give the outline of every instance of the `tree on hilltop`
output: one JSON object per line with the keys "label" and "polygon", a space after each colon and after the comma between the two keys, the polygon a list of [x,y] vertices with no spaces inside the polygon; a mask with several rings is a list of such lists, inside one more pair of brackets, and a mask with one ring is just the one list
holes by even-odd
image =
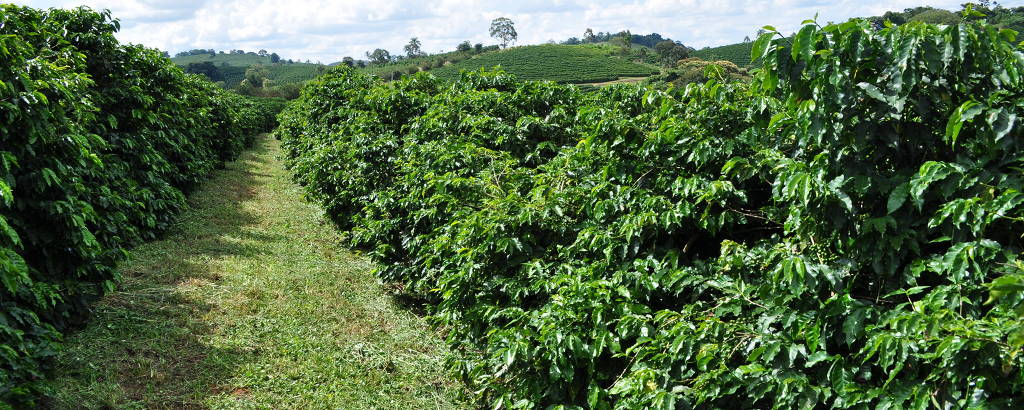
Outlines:
{"label": "tree on hilltop", "polygon": [[673,65],[680,60],[687,58],[690,50],[686,47],[671,40],[666,40],[658,43],[654,46],[655,51],[660,57],[663,63],[667,65]]}
{"label": "tree on hilltop", "polygon": [[269,72],[262,64],[252,64],[245,72],[243,83],[254,88],[263,88],[265,83],[269,76]]}
{"label": "tree on hilltop", "polygon": [[504,17],[499,17],[492,21],[489,32],[491,37],[495,38],[501,41],[502,48],[506,48],[508,44],[516,41],[518,35],[514,27],[514,24],[512,20]]}
{"label": "tree on hilltop", "polygon": [[417,37],[412,37],[407,45],[403,46],[407,56],[411,58],[411,57],[415,57],[423,54],[421,50],[421,43]]}
{"label": "tree on hilltop", "polygon": [[384,64],[390,61],[391,57],[390,53],[386,50],[378,48],[371,52],[367,52],[366,55],[367,57],[372,63],[380,65]]}
{"label": "tree on hilltop", "polygon": [[631,31],[627,30],[622,32],[616,37],[620,47],[620,53],[624,56],[629,56],[631,51],[632,37]]}

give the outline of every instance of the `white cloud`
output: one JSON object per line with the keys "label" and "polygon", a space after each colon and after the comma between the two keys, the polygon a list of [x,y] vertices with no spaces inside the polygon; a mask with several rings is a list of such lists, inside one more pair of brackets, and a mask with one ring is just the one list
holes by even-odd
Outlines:
{"label": "white cloud", "polygon": [[[711,46],[738,42],[764,25],[773,25],[783,32],[796,31],[803,20],[819,15],[819,21],[840,21],[851,17],[879,15],[886,11],[926,5],[956,10],[964,0],[897,0],[882,2],[855,0],[780,0],[762,1],[740,0],[703,1],[691,0],[619,0],[597,1],[569,0],[476,1],[438,0],[431,1],[303,0],[276,1],[268,0],[26,0],[14,2],[35,7],[69,7],[84,5],[99,9],[108,8],[122,23],[121,40],[175,52],[195,48],[224,50],[235,49],[276,51],[285,58],[332,62],[347,56],[361,57],[365,51],[380,47],[397,54],[410,37],[418,37],[427,51],[451,50],[461,41],[496,43],[487,34],[490,21],[501,15],[515,20],[520,44],[532,44],[581,36],[586,28],[614,32],[626,29],[639,34],[656,32],[694,47]],[[1023,1],[1004,1],[1005,6],[1020,5]]]}

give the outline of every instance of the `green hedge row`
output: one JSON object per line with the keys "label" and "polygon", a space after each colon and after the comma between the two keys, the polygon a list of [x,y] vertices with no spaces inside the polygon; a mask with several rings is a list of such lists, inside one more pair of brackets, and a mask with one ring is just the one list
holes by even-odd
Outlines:
{"label": "green hedge row", "polygon": [[38,393],[46,361],[60,349],[62,331],[82,323],[87,313],[87,304],[117,283],[116,265],[125,255],[125,249],[152,238],[171,224],[176,213],[186,205],[184,195],[219,165],[238,156],[257,133],[269,131],[275,124],[273,103],[257,102],[225,92],[199,77],[186,74],[154,50],[118,43],[114,36],[120,25],[107,14],[84,9],[45,11],[0,4],[0,403],[31,404]]}
{"label": "green hedge row", "polygon": [[822,26],[807,24],[792,40],[769,32],[752,46],[763,65],[751,84],[709,82],[666,91],[635,86],[608,87],[584,95],[572,86],[520,81],[504,73],[465,73],[451,84],[421,74],[386,84],[343,67],[311,82],[278,119],[288,165],[310,196],[380,264],[380,277],[422,300],[456,352],[451,364],[483,405],[495,408],[927,408],[1024,408],[1024,237],[1024,55],[1011,32],[970,24],[947,27],[913,24],[876,31],[868,22]]}

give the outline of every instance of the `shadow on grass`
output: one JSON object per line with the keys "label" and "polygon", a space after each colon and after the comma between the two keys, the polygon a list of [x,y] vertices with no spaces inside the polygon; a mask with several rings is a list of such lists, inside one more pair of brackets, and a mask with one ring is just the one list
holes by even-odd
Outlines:
{"label": "shadow on grass", "polygon": [[397,306],[421,318],[426,318],[429,314],[428,308],[430,305],[430,301],[418,295],[415,295],[404,292],[399,292],[397,293],[393,291],[388,294],[392,302]]}
{"label": "shadow on grass", "polygon": [[196,289],[221,286],[217,263],[227,258],[244,258],[262,255],[273,242],[286,240],[285,236],[255,232],[251,227],[261,222],[257,216],[245,210],[244,203],[255,198],[269,176],[251,170],[267,163],[268,150],[265,137],[240,160],[229,164],[190,196],[190,208],[161,240],[145,244],[132,251],[131,260],[120,266],[124,279],[118,290],[107,295],[94,306],[94,314],[86,328],[67,335],[66,350],[58,356],[44,408],[202,408],[203,398],[217,394],[246,395],[245,387],[222,384],[254,352],[246,346],[212,346],[209,336],[217,331],[210,319],[217,314],[217,306],[210,304]]}

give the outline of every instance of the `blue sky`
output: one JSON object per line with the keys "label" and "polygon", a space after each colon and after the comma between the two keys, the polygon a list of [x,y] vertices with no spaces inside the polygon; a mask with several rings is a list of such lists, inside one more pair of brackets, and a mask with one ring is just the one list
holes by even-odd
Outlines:
{"label": "blue sky", "polygon": [[[225,50],[236,48],[251,50],[267,49],[288,58],[328,62],[338,61],[345,56],[362,57],[365,52],[380,47],[399,54],[410,37],[418,37],[427,52],[451,50],[463,40],[493,44],[487,32],[491,19],[504,16],[513,20],[519,33],[519,44],[533,44],[581,36],[585,29],[616,32],[627,29],[640,34],[656,32],[696,48],[739,42],[763,25],[772,25],[785,32],[796,31],[803,20],[819,15],[819,21],[841,21],[850,17],[878,15],[886,11],[926,5],[956,10],[964,0],[910,0],[872,1],[776,0],[768,1],[624,0],[590,1],[568,0],[506,0],[502,1],[404,0],[120,0],[15,0],[14,3],[36,7],[71,7],[80,5],[110,9],[122,24],[121,40],[175,52],[195,48]],[[1006,6],[1024,6],[1024,0],[1001,2]]]}

